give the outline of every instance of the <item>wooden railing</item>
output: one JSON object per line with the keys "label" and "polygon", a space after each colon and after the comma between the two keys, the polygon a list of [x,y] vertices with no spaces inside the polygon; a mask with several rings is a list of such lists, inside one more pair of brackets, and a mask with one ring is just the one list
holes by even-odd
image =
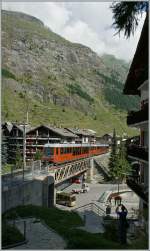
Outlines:
{"label": "wooden railing", "polygon": [[130,125],[146,121],[148,121],[148,103],[146,103],[141,110],[137,111],[131,111],[128,113],[127,120],[127,124]]}
{"label": "wooden railing", "polygon": [[137,157],[138,159],[142,159],[143,160],[148,161],[148,147],[141,146],[133,144],[131,146],[130,144],[127,148],[127,154],[132,156],[136,158]]}
{"label": "wooden railing", "polygon": [[142,186],[142,184],[136,182],[134,178],[135,177],[130,177],[132,176],[128,177],[127,178],[126,182],[129,187],[140,197],[147,203],[148,203],[148,192],[145,191],[145,187]]}

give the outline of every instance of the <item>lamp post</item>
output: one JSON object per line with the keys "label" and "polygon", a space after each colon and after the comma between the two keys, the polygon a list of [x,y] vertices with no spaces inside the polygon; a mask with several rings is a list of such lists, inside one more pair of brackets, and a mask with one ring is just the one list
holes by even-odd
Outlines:
{"label": "lamp post", "polygon": [[118,194],[119,196],[119,183],[120,179],[118,175],[116,178],[117,182],[117,186]]}

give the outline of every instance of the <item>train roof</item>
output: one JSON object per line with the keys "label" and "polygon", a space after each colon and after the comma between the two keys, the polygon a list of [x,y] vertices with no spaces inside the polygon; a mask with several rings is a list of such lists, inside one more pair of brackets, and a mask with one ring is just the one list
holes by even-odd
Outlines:
{"label": "train roof", "polygon": [[63,144],[55,143],[57,144],[50,144],[48,143],[43,146],[45,147],[56,147],[54,148],[61,147],[95,147],[99,146],[103,147],[107,147],[110,145],[106,144],[72,144],[74,143],[70,144],[72,143],[68,144],[67,143]]}

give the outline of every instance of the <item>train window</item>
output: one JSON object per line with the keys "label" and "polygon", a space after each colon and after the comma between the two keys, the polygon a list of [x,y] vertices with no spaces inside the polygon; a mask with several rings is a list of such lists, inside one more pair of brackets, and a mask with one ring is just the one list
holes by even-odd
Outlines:
{"label": "train window", "polygon": [[51,148],[47,147],[45,149],[46,156],[50,156],[50,149]]}
{"label": "train window", "polygon": [[78,155],[78,148],[76,148],[76,155]]}
{"label": "train window", "polygon": [[63,154],[63,148],[61,148],[60,151],[61,154]]}
{"label": "train window", "polygon": [[58,148],[56,148],[56,155],[58,155]]}
{"label": "train window", "polygon": [[49,156],[54,155],[54,148],[47,147],[46,150],[46,155]]}
{"label": "train window", "polygon": [[73,155],[75,155],[75,148],[73,148]]}
{"label": "train window", "polygon": [[74,148],[74,152],[76,156],[76,148]]}

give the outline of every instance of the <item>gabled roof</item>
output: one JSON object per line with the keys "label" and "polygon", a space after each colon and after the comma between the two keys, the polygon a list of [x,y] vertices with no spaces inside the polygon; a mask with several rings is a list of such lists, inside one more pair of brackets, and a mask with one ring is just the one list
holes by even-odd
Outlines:
{"label": "gabled roof", "polygon": [[64,128],[67,130],[77,135],[88,136],[94,136],[95,135],[95,131],[94,131],[87,129],[72,128]]}
{"label": "gabled roof", "polygon": [[[23,124],[17,125],[18,124],[13,124],[13,127],[15,127],[19,129],[19,130],[23,132],[24,130],[24,125]],[[26,133],[27,133],[31,130],[33,130],[33,126],[32,128],[31,125],[27,124],[25,125]],[[12,127],[12,129],[13,129],[13,128]]]}
{"label": "gabled roof", "polygon": [[70,137],[77,138],[78,136],[77,135],[73,133],[68,131],[68,130],[64,128],[60,128],[48,126],[48,128],[54,132],[57,132],[55,133],[62,135],[60,136]]}
{"label": "gabled roof", "polygon": [[146,17],[141,34],[137,47],[132,63],[130,67],[130,68],[124,88],[123,93],[126,94],[132,95],[136,95],[140,94],[140,90],[139,92],[138,88],[144,81],[148,79],[148,65],[149,67],[148,60],[148,54],[149,56],[148,47],[148,29],[149,31],[148,22],[148,15],[147,13]]}
{"label": "gabled roof", "polygon": [[55,133],[63,137],[68,137],[75,138],[79,137],[73,133],[70,132],[63,128],[59,128],[47,125],[41,125],[34,128],[32,128],[32,130],[27,131],[30,132],[37,129],[41,127],[43,127],[54,132]]}

